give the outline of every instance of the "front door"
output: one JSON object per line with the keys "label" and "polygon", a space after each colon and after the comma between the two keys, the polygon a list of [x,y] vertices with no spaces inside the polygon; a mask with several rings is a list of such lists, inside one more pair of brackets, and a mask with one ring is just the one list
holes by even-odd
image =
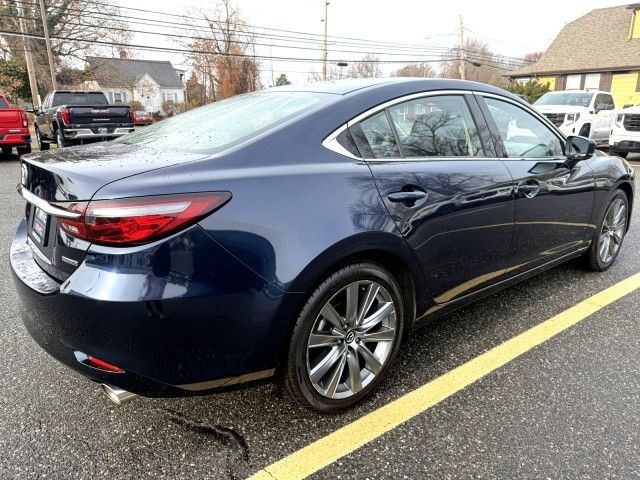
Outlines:
{"label": "front door", "polygon": [[593,139],[599,143],[603,143],[606,139],[608,141],[615,106],[614,103],[613,98],[610,94],[600,93],[594,97],[592,109],[595,113],[594,115],[593,130],[591,137]]}
{"label": "front door", "polygon": [[437,303],[445,303],[484,287],[500,279],[506,273],[508,252],[512,237],[514,210],[511,194],[512,180],[506,167],[494,154],[489,137],[481,138],[476,121],[483,122],[472,95],[444,94],[426,96],[397,104],[367,118],[350,129],[371,169],[379,192],[398,228],[414,252],[415,257],[426,277],[429,290]]}
{"label": "front door", "polygon": [[496,139],[496,148],[503,151],[505,164],[514,180],[515,212],[515,224],[513,242],[509,256],[509,268],[514,274],[551,261],[587,246],[593,233],[593,227],[590,222],[594,199],[594,175],[587,162],[580,162],[572,167],[567,166],[562,138],[541,120],[518,104],[490,96],[479,95],[478,99]]}

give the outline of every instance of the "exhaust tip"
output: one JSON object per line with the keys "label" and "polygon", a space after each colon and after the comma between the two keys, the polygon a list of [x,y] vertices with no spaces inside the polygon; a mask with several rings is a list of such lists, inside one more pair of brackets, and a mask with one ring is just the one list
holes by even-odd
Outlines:
{"label": "exhaust tip", "polygon": [[109,398],[113,402],[118,405],[121,405],[138,397],[138,395],[128,391],[106,384],[101,384],[100,386],[101,388]]}

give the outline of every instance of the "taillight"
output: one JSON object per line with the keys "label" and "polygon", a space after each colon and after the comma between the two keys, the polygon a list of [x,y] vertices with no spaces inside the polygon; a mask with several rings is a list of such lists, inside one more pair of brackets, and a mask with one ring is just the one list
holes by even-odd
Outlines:
{"label": "taillight", "polygon": [[64,124],[69,124],[71,123],[70,114],[68,108],[64,107],[63,107],[59,109],[59,113],[61,114],[61,118]]}
{"label": "taillight", "polygon": [[58,222],[61,228],[73,236],[97,244],[122,246],[144,244],[161,238],[193,224],[227,203],[231,197],[230,192],[210,192],[204,193],[154,196],[84,202],[64,205],[67,209],[82,214],[78,219],[59,218]]}
{"label": "taillight", "polygon": [[28,127],[28,118],[26,112],[21,112],[22,121],[22,125],[24,128]]}

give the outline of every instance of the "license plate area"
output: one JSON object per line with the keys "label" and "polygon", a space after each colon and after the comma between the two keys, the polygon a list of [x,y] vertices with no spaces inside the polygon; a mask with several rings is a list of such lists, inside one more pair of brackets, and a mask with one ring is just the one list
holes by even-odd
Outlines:
{"label": "license plate area", "polygon": [[48,240],[51,217],[39,207],[32,207],[33,211],[30,233],[31,238],[38,245],[44,247],[48,247]]}

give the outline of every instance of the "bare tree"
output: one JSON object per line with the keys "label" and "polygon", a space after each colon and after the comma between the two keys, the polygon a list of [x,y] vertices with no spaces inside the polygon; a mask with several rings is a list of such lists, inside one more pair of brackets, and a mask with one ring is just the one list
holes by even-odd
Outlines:
{"label": "bare tree", "polygon": [[392,72],[392,76],[399,77],[421,77],[428,78],[436,76],[436,72],[431,64],[423,62],[421,63],[416,63],[408,64]]}
{"label": "bare tree", "polygon": [[538,52],[534,52],[528,53],[523,56],[523,60],[528,63],[532,64],[538,62],[544,53],[545,52],[539,51]]}
{"label": "bare tree", "polygon": [[355,78],[373,78],[382,76],[382,72],[380,68],[380,62],[379,57],[368,52],[361,60],[354,63],[350,66],[346,77]]}
{"label": "bare tree", "polygon": [[[52,38],[52,49],[56,70],[62,67],[68,58],[82,58],[87,55],[106,51],[107,47],[90,43],[98,41],[125,43],[132,37],[126,23],[121,21],[118,16],[120,10],[113,0],[102,0],[99,8],[93,0],[45,0],[46,15],[49,32]],[[43,28],[38,1],[0,0],[0,31],[20,32],[20,17],[24,17],[27,33],[39,36],[43,36]],[[35,39],[30,42],[39,83],[44,84],[48,89],[48,63],[44,41]],[[3,55],[21,59],[24,55],[22,40],[18,37],[0,34],[0,51]]]}
{"label": "bare tree", "polygon": [[[194,22],[194,29],[199,33],[199,37],[185,44],[192,51],[188,56],[191,65],[201,78],[207,96],[206,100],[213,100],[257,90],[260,86],[259,73],[259,65],[255,58],[254,39],[248,27],[240,15],[237,9],[233,7],[230,0],[221,0],[214,12],[210,13],[202,11],[198,14],[200,18]],[[207,27],[203,28],[201,24],[203,20]]]}
{"label": "bare tree", "polygon": [[[480,40],[472,38],[468,38],[465,42],[465,76],[467,80],[471,80],[503,87],[508,86],[508,80],[502,75],[512,67],[500,57],[496,55],[489,49],[488,45]],[[459,48],[453,48],[445,54],[446,59],[441,65],[441,71],[440,76],[446,78],[460,78],[460,73],[459,69],[460,61],[460,52]]]}

